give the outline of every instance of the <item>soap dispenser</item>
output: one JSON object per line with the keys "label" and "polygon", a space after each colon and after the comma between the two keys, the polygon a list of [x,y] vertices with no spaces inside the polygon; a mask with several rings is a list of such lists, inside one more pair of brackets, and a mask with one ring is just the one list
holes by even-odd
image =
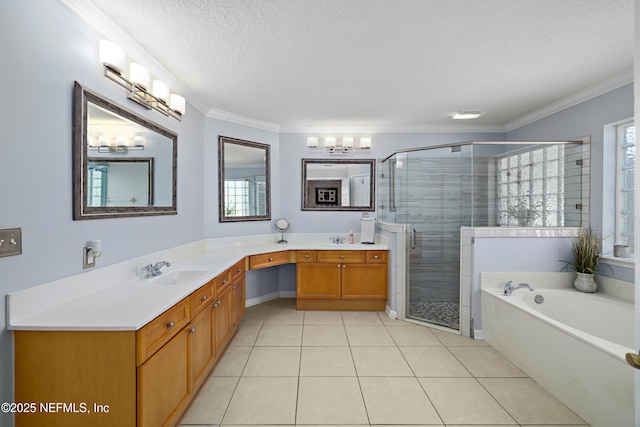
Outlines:
{"label": "soap dispenser", "polygon": [[351,230],[349,234],[349,244],[354,244],[355,242],[354,234],[352,230]]}

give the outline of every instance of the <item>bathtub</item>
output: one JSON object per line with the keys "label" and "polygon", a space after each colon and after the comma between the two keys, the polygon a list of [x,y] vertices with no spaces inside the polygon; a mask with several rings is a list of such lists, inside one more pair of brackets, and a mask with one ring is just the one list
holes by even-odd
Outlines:
{"label": "bathtub", "polygon": [[[625,353],[633,351],[634,327],[634,303],[602,293],[587,294],[574,290],[571,284],[573,276],[569,273],[549,273],[548,280],[544,274],[514,273],[481,273],[482,332],[486,341],[508,358],[534,380],[594,427],[634,426],[634,370],[626,364]],[[526,282],[535,287],[534,293],[522,288],[514,291],[511,296],[504,296],[502,286],[508,279],[515,283]],[[541,295],[544,301],[540,304],[535,301],[535,295]]]}

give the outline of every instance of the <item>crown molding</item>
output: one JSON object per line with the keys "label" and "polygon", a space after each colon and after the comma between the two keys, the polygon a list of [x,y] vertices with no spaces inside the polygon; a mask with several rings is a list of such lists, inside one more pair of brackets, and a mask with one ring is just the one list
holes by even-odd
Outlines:
{"label": "crown molding", "polygon": [[633,68],[580,91],[540,109],[519,118],[505,125],[503,132],[507,133],[529,124],[577,105],[602,95],[630,83],[634,83],[634,71]]}
{"label": "crown molding", "polygon": [[248,117],[213,108],[209,108],[206,117],[212,118],[260,129],[278,133],[281,132],[281,128],[279,124],[277,124]]}
{"label": "crown molding", "polygon": [[[74,12],[82,19],[97,31],[105,38],[119,45],[125,52],[129,60],[134,60],[144,65],[154,77],[162,80],[169,85],[171,89],[185,98],[189,104],[204,114],[208,108],[205,103],[180,80],[159,62],[134,39],[118,26],[101,10],[90,1],[84,0],[59,0],[65,5]],[[96,43],[95,49],[98,50],[98,44]]]}

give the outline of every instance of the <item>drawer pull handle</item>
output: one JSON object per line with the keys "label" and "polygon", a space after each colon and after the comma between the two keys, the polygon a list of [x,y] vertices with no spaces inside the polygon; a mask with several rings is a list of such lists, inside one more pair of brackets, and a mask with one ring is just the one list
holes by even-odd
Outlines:
{"label": "drawer pull handle", "polygon": [[341,265],[339,264],[336,266],[339,268],[341,268]]}
{"label": "drawer pull handle", "polygon": [[221,302],[219,299],[217,302],[217,305],[220,305],[221,303]]}
{"label": "drawer pull handle", "polygon": [[240,269],[239,267],[237,270],[238,273],[242,271],[241,267]]}
{"label": "drawer pull handle", "polygon": [[273,260],[273,258],[271,257],[268,259],[271,263]]}
{"label": "drawer pull handle", "polygon": [[216,308],[218,304],[216,303],[218,302],[214,302],[212,305],[213,308]]}
{"label": "drawer pull handle", "polygon": [[344,259],[344,255],[342,255],[341,254],[340,259]]}
{"label": "drawer pull handle", "polygon": [[374,259],[379,259],[379,257],[380,256],[376,255],[375,254]]}
{"label": "drawer pull handle", "polygon": [[174,327],[175,326],[175,322],[173,321],[167,323],[167,327],[170,329]]}
{"label": "drawer pull handle", "polygon": [[201,302],[202,300],[203,302],[207,300],[207,296],[205,295],[204,294],[201,298]]}
{"label": "drawer pull handle", "polygon": [[223,279],[222,282],[223,285],[227,283],[227,280],[225,279]]}
{"label": "drawer pull handle", "polygon": [[233,289],[237,289],[237,285],[233,285],[232,287]]}
{"label": "drawer pull handle", "polygon": [[305,254],[305,259],[309,259],[309,255],[307,254]]}
{"label": "drawer pull handle", "polygon": [[346,268],[346,265],[342,265],[342,268]]}
{"label": "drawer pull handle", "polygon": [[197,328],[193,327],[189,329],[190,333],[193,334],[195,333],[196,329]]}

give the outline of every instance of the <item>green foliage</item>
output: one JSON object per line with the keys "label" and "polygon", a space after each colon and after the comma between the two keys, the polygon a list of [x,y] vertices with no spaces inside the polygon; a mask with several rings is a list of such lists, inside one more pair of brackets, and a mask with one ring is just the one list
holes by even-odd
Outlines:
{"label": "green foliage", "polygon": [[570,267],[577,272],[595,274],[598,268],[599,258],[602,246],[602,237],[590,229],[581,229],[577,237],[572,243],[573,262],[566,262],[566,268]]}

